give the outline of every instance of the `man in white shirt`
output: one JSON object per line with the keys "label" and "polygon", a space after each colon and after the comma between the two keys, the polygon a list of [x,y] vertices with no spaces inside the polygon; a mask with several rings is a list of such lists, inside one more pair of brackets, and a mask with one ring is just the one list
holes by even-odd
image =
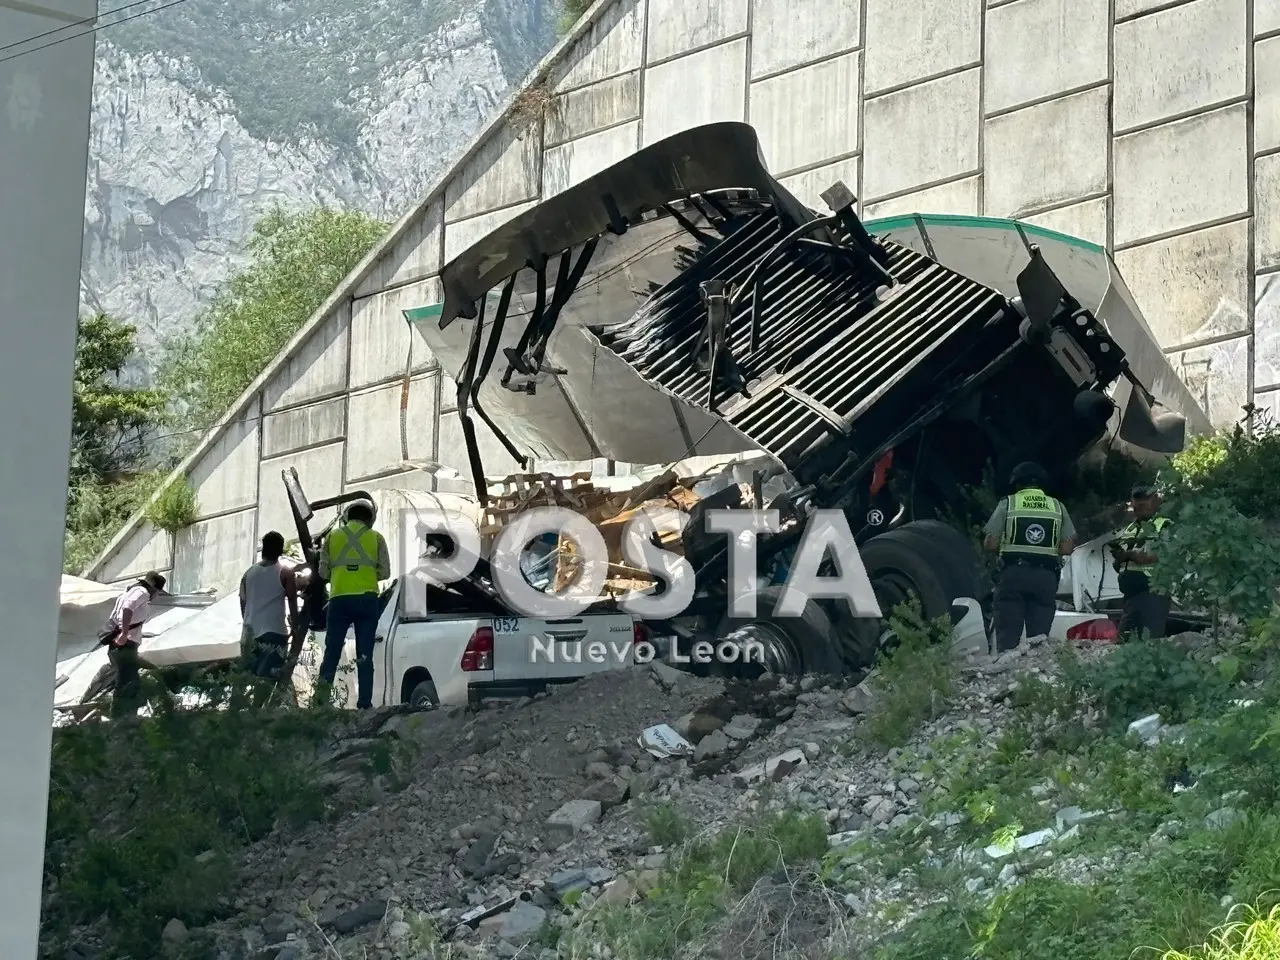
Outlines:
{"label": "man in white shirt", "polygon": [[[305,639],[298,611],[298,587],[293,567],[283,557],[285,543],[282,534],[271,530],[262,539],[260,561],[248,568],[242,577],[239,592],[244,629],[242,636],[248,643],[246,666],[250,673],[263,680],[288,684]],[[263,695],[257,698],[259,705],[267,698]]]}
{"label": "man in white shirt", "polygon": [[108,646],[108,656],[117,673],[116,688],[113,696],[112,717],[135,714],[141,705],[140,670],[149,666],[138,654],[144,624],[150,615],[150,605],[155,596],[164,591],[166,580],[159,572],[150,571],[120,594],[100,639],[103,644]]}

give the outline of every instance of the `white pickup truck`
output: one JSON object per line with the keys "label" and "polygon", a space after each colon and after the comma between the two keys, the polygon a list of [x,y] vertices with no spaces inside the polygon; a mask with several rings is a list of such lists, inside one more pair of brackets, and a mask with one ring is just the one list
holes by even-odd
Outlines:
{"label": "white pickup truck", "polygon": [[[520,696],[607,670],[633,665],[635,644],[648,636],[643,624],[608,603],[576,617],[556,620],[528,619],[507,608],[485,574],[483,563],[477,575],[447,586],[427,588],[425,606],[420,593],[408,604],[400,579],[384,590],[375,651],[373,706],[409,703],[418,706],[465,704],[483,699]],[[308,502],[291,467],[283,475],[306,563],[314,569],[315,551],[327,528],[312,536],[308,523],[316,513],[356,499],[410,502],[413,498],[432,499],[433,495],[398,491],[394,498],[355,491],[324,501]],[[303,605],[309,609],[312,630],[323,632],[323,584],[314,584]],[[378,509],[389,523],[379,525],[387,538],[394,568],[399,566],[401,528],[390,522],[389,509]],[[355,703],[355,670],[340,669],[337,685],[348,688],[347,703]],[[349,633],[344,663],[354,666],[354,636]]]}

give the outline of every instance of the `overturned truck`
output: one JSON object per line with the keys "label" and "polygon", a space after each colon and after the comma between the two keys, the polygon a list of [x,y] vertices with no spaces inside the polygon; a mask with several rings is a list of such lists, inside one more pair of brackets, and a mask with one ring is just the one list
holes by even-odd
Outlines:
{"label": "overturned truck", "polygon": [[[854,194],[839,182],[822,194],[830,212],[811,211],[769,175],[750,125],[723,123],[698,127],[659,142],[517,216],[447,264],[441,274],[444,300],[430,310],[406,311],[446,370],[456,371],[457,403],[478,498],[486,502],[485,459],[498,445],[526,468],[536,459],[662,464],[705,455],[762,452],[788,487],[766,504],[733,486],[694,506],[682,547],[696,574],[695,601],[681,618],[654,626],[687,644],[741,630],[766,644],[778,670],[824,672],[865,667],[882,641],[882,627],[832,601],[812,601],[799,619],[774,619],[767,587],[757,617],[742,623],[728,617],[728,541],[702,532],[702,510],[756,505],[780,510],[785,527],[757,541],[762,572],[799,542],[805,516],[815,508],[839,508],[847,515],[883,611],[913,595],[929,617],[956,613],[955,598],[984,598],[980,562],[969,539],[937,518],[992,463],[999,477],[1023,459],[1060,471],[1109,433],[1132,448],[1163,455],[1181,450],[1188,429],[1208,428],[1202,414],[1164,359],[1118,277],[1100,281],[1077,261],[1054,267],[1032,234],[1009,225],[994,258],[971,255],[993,237],[976,218],[961,232],[955,268],[930,243],[924,218],[908,218],[876,236],[858,219]],[[1060,271],[1091,287],[1088,297],[1067,288]],[[974,279],[986,268],[1005,275]],[[483,421],[497,442],[476,430]]]}

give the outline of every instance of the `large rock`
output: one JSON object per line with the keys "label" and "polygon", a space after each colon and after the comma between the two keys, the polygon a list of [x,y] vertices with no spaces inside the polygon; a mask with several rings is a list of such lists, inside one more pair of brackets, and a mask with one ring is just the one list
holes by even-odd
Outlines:
{"label": "large rock", "polygon": [[582,831],[584,827],[599,821],[603,812],[600,800],[576,799],[565,804],[551,814],[547,821],[548,831],[557,842],[564,842],[572,839]]}

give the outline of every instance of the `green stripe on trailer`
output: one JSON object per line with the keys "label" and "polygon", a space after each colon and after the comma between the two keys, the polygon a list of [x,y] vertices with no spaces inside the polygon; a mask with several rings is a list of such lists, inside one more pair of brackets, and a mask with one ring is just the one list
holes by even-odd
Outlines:
{"label": "green stripe on trailer", "polygon": [[402,310],[407,323],[412,324],[440,317],[443,311],[444,301],[436,303]]}

